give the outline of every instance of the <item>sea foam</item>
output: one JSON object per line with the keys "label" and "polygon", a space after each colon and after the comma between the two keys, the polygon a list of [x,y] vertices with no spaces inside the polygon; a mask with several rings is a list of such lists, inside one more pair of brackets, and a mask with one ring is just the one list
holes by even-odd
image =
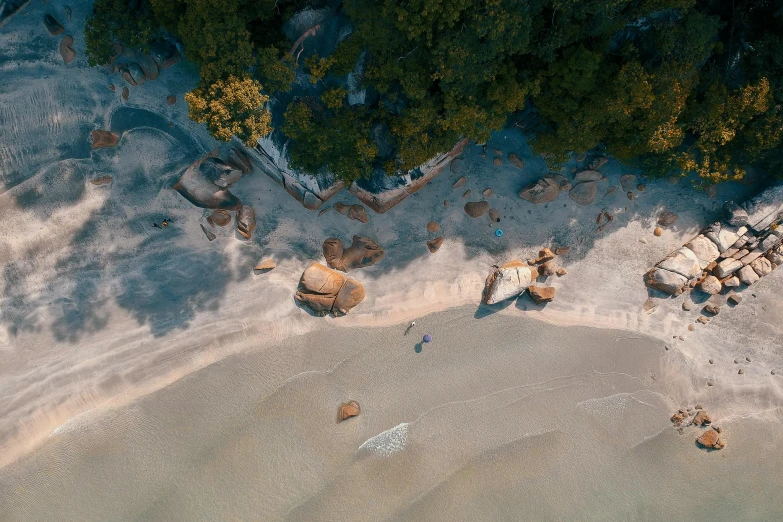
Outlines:
{"label": "sea foam", "polygon": [[407,442],[409,423],[402,423],[392,428],[384,431],[370,438],[360,445],[359,451],[365,450],[380,456],[389,456],[404,449]]}

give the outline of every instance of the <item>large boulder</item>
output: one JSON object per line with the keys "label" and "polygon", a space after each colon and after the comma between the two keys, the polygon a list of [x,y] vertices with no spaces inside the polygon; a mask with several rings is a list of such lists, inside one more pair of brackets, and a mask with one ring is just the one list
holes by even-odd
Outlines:
{"label": "large boulder", "polygon": [[555,295],[555,288],[551,287],[540,287],[535,285],[528,288],[529,295],[536,304],[542,304],[550,302],[554,299]]}
{"label": "large boulder", "polygon": [[112,147],[116,146],[119,141],[119,136],[113,132],[102,130],[93,130],[91,134],[92,138],[92,148],[94,149]]}
{"label": "large boulder", "polygon": [[750,265],[741,268],[737,273],[739,280],[746,285],[750,285],[754,283],[760,279],[759,275],[756,272]]}
{"label": "large boulder", "polygon": [[155,81],[159,77],[160,71],[157,63],[150,57],[146,55],[137,55],[138,65],[142,73],[147,79]]}
{"label": "large boulder", "polygon": [[160,69],[165,69],[174,65],[181,59],[181,55],[175,46],[167,41],[163,40],[152,43],[150,50],[150,57],[156,62]]}
{"label": "large boulder", "polygon": [[695,277],[701,273],[701,268],[698,257],[688,248],[684,247],[672,254],[659,263],[658,267],[681,275],[688,279]]}
{"label": "large boulder", "polygon": [[345,276],[341,273],[314,262],[303,272],[295,298],[299,303],[308,307],[317,315],[325,315],[332,312],[335,316],[346,314],[366,296],[363,286],[358,282]]}
{"label": "large boulder", "polygon": [[256,227],[255,214],[254,210],[249,205],[242,205],[236,217],[237,229],[238,233],[246,239],[250,239]]}
{"label": "large boulder", "polygon": [[489,202],[485,201],[480,201],[476,202],[469,202],[464,205],[464,210],[469,216],[473,218],[477,218],[482,216],[487,213],[490,207]]}
{"label": "large boulder", "polygon": [[507,263],[494,270],[487,278],[485,290],[484,303],[491,305],[512,298],[516,297],[523,293],[534,280],[538,277],[538,273],[535,268],[529,267],[520,261],[516,260]]}
{"label": "large boulder", "polygon": [[750,265],[757,274],[761,277],[765,276],[772,272],[773,268],[770,260],[764,257],[759,257],[753,261]]}
{"label": "large boulder", "polygon": [[587,181],[574,185],[573,187],[569,192],[569,197],[579,205],[589,205],[594,201],[597,193],[597,181]]}
{"label": "large boulder", "polygon": [[323,253],[328,265],[332,268],[346,272],[354,269],[372,265],[385,258],[385,250],[370,239],[356,235],[352,237],[352,245],[345,250],[341,240],[336,238],[330,238],[325,241],[323,245]]}
{"label": "large boulder", "polygon": [[702,235],[698,235],[689,242],[684,245],[688,248],[697,256],[701,269],[705,268],[719,257],[720,253],[716,245],[706,237]]}
{"label": "large boulder", "polygon": [[244,174],[245,175],[252,173],[254,169],[253,164],[245,152],[236,147],[231,147],[231,148],[227,156],[227,163]]}
{"label": "large boulder", "polygon": [[728,226],[724,226],[719,223],[717,223],[710,226],[704,233],[705,236],[715,243],[721,253],[723,253],[734,245],[747,230],[744,226],[739,228]]}
{"label": "large boulder", "polygon": [[74,60],[76,56],[76,52],[73,48],[74,41],[72,36],[66,35],[61,41],[59,45],[59,51],[62,57],[65,64],[69,64]]}
{"label": "large boulder", "polygon": [[205,176],[200,167],[203,162],[212,157],[210,154],[203,158],[199,159],[188,167],[174,187],[182,196],[195,205],[204,208],[216,209],[221,208],[229,210],[238,209],[241,205],[240,201],[229,191],[217,185]]}
{"label": "large boulder", "polygon": [[547,177],[544,177],[523,189],[519,193],[519,197],[535,204],[547,203],[555,199],[560,194],[560,187],[558,182],[551,178]]}
{"label": "large boulder", "polygon": [[695,440],[699,445],[705,448],[712,449],[721,449],[725,446],[725,442],[722,438],[719,432],[713,428],[710,428]]}
{"label": "large boulder", "polygon": [[688,282],[687,278],[679,274],[660,268],[654,268],[645,274],[644,281],[646,285],[671,295],[678,295],[682,292],[683,288]]}
{"label": "large boulder", "polygon": [[203,177],[221,188],[228,188],[242,177],[242,172],[233,168],[233,167],[220,159],[215,157],[207,157],[201,163],[198,168]]}
{"label": "large boulder", "polygon": [[725,207],[726,215],[727,215],[726,220],[730,225],[737,227],[747,225],[749,217],[747,210],[732,201],[726,203]]}

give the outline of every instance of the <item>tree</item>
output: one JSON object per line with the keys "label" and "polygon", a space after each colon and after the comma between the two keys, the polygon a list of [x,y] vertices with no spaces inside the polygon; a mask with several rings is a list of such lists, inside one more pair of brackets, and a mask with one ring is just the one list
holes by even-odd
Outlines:
{"label": "tree", "polygon": [[127,47],[144,51],[148,50],[150,44],[159,34],[158,24],[151,11],[144,3],[137,8],[133,8],[124,0],[95,0],[92,13],[88,16],[85,26],[85,33],[86,55],[90,66],[109,64],[114,56],[113,44],[118,44]]}
{"label": "tree", "polygon": [[269,98],[261,93],[262,85],[254,79],[229,76],[228,80],[217,80],[205,88],[199,88],[185,95],[185,99],[189,105],[189,118],[198,123],[204,123],[215,138],[221,141],[229,141],[232,136],[236,136],[249,146],[255,146],[257,140],[271,132],[271,116],[265,105]]}

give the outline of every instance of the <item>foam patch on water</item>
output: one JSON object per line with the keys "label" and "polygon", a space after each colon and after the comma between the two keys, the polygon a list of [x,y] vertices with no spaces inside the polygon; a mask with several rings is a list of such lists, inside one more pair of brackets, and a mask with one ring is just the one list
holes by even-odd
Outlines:
{"label": "foam patch on water", "polygon": [[402,423],[392,428],[384,431],[364,442],[359,448],[360,451],[365,450],[373,453],[377,455],[386,457],[403,450],[407,442],[409,423]]}

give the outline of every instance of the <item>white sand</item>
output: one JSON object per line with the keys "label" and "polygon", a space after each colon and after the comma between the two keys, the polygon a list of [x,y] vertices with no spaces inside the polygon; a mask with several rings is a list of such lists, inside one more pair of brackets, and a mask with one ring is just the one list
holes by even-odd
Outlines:
{"label": "white sand", "polygon": [[[642,273],[716,217],[725,198],[740,198],[752,189],[734,184],[722,185],[714,201],[687,185],[646,181],[646,190],[630,202],[622,191],[580,208],[564,194],[548,205],[533,205],[517,197],[518,189],[547,171],[516,132],[497,133],[488,146],[521,156],[526,170],[492,166],[493,151],[481,159],[478,146],[466,149],[463,171],[469,182],[460,190],[449,189],[457,175],[448,171],[385,215],[371,215],[368,225],[353,221],[331,210],[319,218],[258,172],[241,180],[231,191],[255,208],[259,224],[252,242],[242,242],[230,230],[210,244],[198,226],[202,213],[169,188],[189,163],[217,145],[202,128],[188,121],[182,96],[195,82],[183,63],[163,72],[158,80],[132,89],[129,103],[120,100],[121,78],[85,65],[81,28],[88,9],[84,2],[72,3],[73,20],[68,24],[62,6],[34,2],[3,28],[0,46],[0,175],[5,191],[0,197],[2,286],[0,344],[0,467],[47,440],[54,430],[84,412],[127,403],[236,352],[271,350],[290,337],[323,328],[393,325],[459,305],[475,306],[477,318],[493,313],[527,315],[555,323],[600,326],[653,336],[671,344],[671,354],[661,371],[664,378],[687,374],[688,378],[667,380],[671,399],[680,404],[712,400],[726,419],[781,413],[783,361],[780,297],[783,279],[775,272],[744,293],[746,301],[691,333],[685,328],[698,314],[681,312],[679,299],[660,300],[652,315],[641,310],[649,293],[642,283]],[[368,298],[346,318],[315,318],[296,307],[292,298],[300,274],[310,261],[321,261],[321,243],[330,235],[348,241],[353,234],[367,235],[389,251],[380,264],[350,274],[365,285]],[[572,253],[559,260],[570,273],[550,281],[558,292],[555,302],[542,309],[525,298],[490,311],[478,306],[485,277],[493,264],[532,256],[544,245],[569,245]],[[501,212],[502,239],[487,218],[472,220],[462,211],[464,189],[471,188],[474,202],[488,186],[496,193],[487,200]],[[78,60],[65,67],[56,51],[59,38],[50,36],[40,20],[45,12],[52,12],[75,38]],[[131,117],[138,120],[115,148],[90,152],[88,138],[91,129],[125,126]],[[427,252],[425,224],[431,220],[439,222],[447,241],[437,254]],[[658,212],[664,209],[678,212],[679,220],[658,239],[651,234]],[[611,161],[603,170],[609,179],[599,190],[600,195],[627,170]],[[269,274],[253,275],[252,266],[265,257],[273,257],[279,266]],[[599,234],[595,220],[602,207],[616,215],[615,221]],[[109,187],[94,187],[87,180],[109,173],[115,180]],[[168,215],[174,224],[164,231],[149,227]],[[740,376],[733,359],[751,357]],[[173,92],[181,101],[169,108],[164,99]],[[345,191],[331,202],[356,200]],[[122,106],[150,112],[124,113]],[[279,377],[293,377],[283,366]],[[118,91],[107,90],[113,80]]]}

